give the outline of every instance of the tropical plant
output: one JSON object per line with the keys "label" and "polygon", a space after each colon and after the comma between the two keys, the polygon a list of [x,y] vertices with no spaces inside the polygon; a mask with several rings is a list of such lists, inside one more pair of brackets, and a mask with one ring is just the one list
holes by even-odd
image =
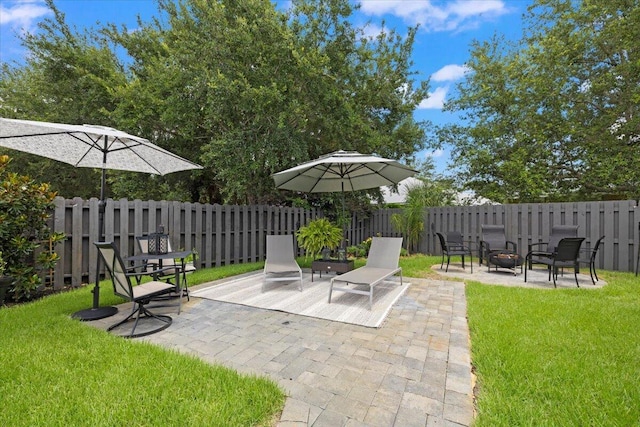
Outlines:
{"label": "tropical plant", "polygon": [[327,218],[320,218],[310,222],[308,225],[300,227],[296,234],[298,243],[306,252],[307,256],[315,257],[320,253],[323,248],[335,249],[342,242],[342,229],[333,224]]}
{"label": "tropical plant", "polygon": [[[56,243],[64,239],[64,234],[52,232],[47,223],[56,193],[50,191],[48,184],[35,182],[30,177],[7,171],[7,166],[11,160],[6,154],[0,157],[0,251],[3,260],[5,273],[14,279],[11,291],[14,300],[29,299],[42,282],[40,273],[54,267],[59,258],[57,254],[50,248]],[[46,241],[46,245],[41,244]]]}

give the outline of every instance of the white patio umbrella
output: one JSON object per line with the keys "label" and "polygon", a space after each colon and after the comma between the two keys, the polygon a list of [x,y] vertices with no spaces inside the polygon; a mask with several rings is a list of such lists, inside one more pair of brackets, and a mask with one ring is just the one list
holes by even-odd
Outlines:
{"label": "white patio umbrella", "polygon": [[369,189],[396,184],[403,180],[416,174],[415,170],[394,160],[378,157],[374,155],[363,154],[353,151],[344,151],[340,150],[323,156],[315,160],[307,162],[272,175],[277,188],[310,193],[327,192],[343,192]]}
{"label": "white patio umbrella", "polygon": [[[184,170],[201,169],[200,165],[180,157],[142,138],[108,127],[92,125],[74,125],[0,118],[0,146],[60,161],[78,167],[98,168],[102,170],[99,211],[99,240],[103,239],[104,225],[106,169],[130,171],[161,175]],[[116,307],[99,307],[99,279],[100,261],[98,256],[96,274],[96,282],[93,291],[93,307],[73,314],[81,320],[95,320],[110,316],[118,312]]]}
{"label": "white patio umbrella", "polygon": [[375,188],[397,184],[401,181],[416,174],[415,170],[394,160],[383,158],[373,155],[341,150],[322,156],[315,160],[310,161],[272,175],[277,188],[310,193],[335,192],[342,192],[342,208],[344,217],[344,193],[348,192]]}

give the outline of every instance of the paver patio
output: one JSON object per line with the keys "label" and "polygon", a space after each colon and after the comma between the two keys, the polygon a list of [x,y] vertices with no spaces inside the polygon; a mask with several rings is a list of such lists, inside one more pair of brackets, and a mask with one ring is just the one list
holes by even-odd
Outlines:
{"label": "paver patio", "polygon": [[[285,390],[288,397],[278,425],[282,427],[295,426],[469,426],[473,419],[473,388],[464,286],[463,282],[409,278],[412,285],[393,307],[382,327],[377,329],[197,298],[184,305],[182,315],[173,314],[173,324],[166,330],[141,339],[199,357],[208,362],[223,365],[245,373],[269,376]],[[103,329],[118,320],[114,317],[90,323]],[[122,307],[118,316],[127,314],[127,308]]]}

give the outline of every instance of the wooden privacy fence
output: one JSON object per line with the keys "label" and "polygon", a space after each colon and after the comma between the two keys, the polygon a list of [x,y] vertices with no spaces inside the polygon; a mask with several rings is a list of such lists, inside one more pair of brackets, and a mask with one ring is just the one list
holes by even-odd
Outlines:
{"label": "wooden privacy fence", "polygon": [[[320,210],[259,205],[249,206],[230,206],[162,201],[121,200],[108,200],[105,213],[105,241],[113,241],[119,246],[123,256],[136,254],[135,237],[155,232],[162,224],[175,248],[197,251],[196,267],[209,267],[265,260],[265,236],[271,234],[293,234],[301,226],[322,215]],[[583,247],[590,248],[600,236],[606,235],[596,263],[597,268],[621,271],[634,271],[640,236],[640,209],[635,201],[609,201],[599,202],[436,207],[424,209],[424,227],[419,243],[420,252],[430,254],[442,253],[434,232],[460,231],[466,240],[478,244],[482,224],[504,224],[508,239],[517,242],[520,254],[525,255],[529,243],[547,241],[553,225],[578,225],[578,235],[586,238]],[[54,230],[66,233],[67,239],[55,248],[61,258],[53,274],[54,287],[62,287],[65,282],[75,286],[95,280],[97,252],[93,242],[98,240],[98,199],[65,199],[58,197],[55,201],[52,223]],[[355,245],[372,236],[397,236],[401,235],[391,226],[390,218],[393,213],[400,213],[402,209],[380,209],[367,216],[352,215],[350,226],[345,227],[346,245]],[[303,251],[298,248],[298,254],[303,256]]]}
{"label": "wooden privacy fence", "polygon": [[602,235],[606,236],[598,252],[596,267],[608,270],[623,271],[635,271],[640,235],[640,208],[635,200],[626,201],[586,202],[537,204],[498,205],[428,208],[425,213],[425,230],[422,236],[420,250],[425,253],[438,254],[442,253],[434,232],[445,233],[450,230],[460,231],[466,240],[472,242],[472,247],[476,247],[481,235],[481,224],[504,224],[507,238],[517,243],[519,252],[522,256],[526,255],[528,243],[547,242],[553,225],[578,225],[578,237],[585,237],[582,248],[589,250]]}
{"label": "wooden privacy fence", "polygon": [[[135,237],[155,232],[161,224],[175,249],[193,250],[197,252],[196,267],[209,267],[258,261],[263,260],[265,255],[265,236],[269,234],[292,234],[301,226],[318,216],[316,209],[265,206],[261,205],[249,206],[216,205],[165,201],[117,200],[108,199],[105,209],[105,241],[114,241],[124,257],[138,253]],[[93,198],[87,201],[80,198],[66,199],[59,197],[54,200],[52,226],[56,232],[64,232],[68,238],[54,248],[61,258],[53,274],[54,287],[59,288],[68,283],[75,287],[95,280],[97,250],[93,242],[98,241],[98,199]]]}

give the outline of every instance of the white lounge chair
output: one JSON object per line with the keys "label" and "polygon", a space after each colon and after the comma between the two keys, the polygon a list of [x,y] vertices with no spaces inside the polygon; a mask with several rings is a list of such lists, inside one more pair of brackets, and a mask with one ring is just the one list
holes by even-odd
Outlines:
{"label": "white lounge chair", "polygon": [[302,271],[295,258],[293,235],[266,235],[266,257],[264,269],[264,279],[262,287],[262,291],[264,291],[266,282],[271,281],[288,281],[299,280],[299,290],[302,291]]}
{"label": "white lounge chair", "polygon": [[[369,296],[369,309],[372,309],[374,287],[379,283],[390,277],[400,273],[400,284],[402,287],[402,269],[398,266],[402,243],[403,238],[373,237],[372,242],[367,260],[366,265],[333,278],[332,277],[328,301],[330,304],[333,290]],[[347,287],[350,285],[369,285],[369,291],[360,289]],[[341,282],[345,283],[345,287],[334,287],[334,282]]]}

